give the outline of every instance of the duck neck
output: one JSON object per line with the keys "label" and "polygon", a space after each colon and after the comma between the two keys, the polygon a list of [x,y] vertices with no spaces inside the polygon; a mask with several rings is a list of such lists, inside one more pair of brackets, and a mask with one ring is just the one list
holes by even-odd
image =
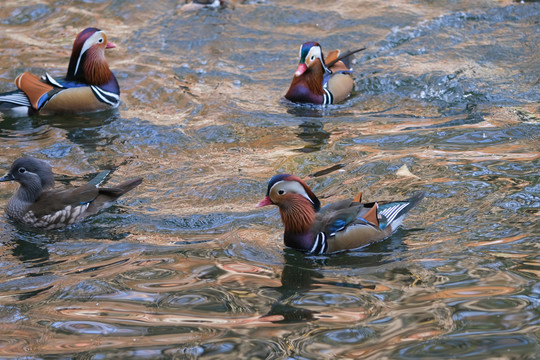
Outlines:
{"label": "duck neck", "polygon": [[83,82],[89,85],[101,86],[107,84],[112,81],[117,82],[107,63],[103,51],[90,48],[81,57],[80,62],[76,73],[72,73],[75,71],[77,58],[72,56],[68,70],[66,80]]}
{"label": "duck neck", "polygon": [[309,88],[314,94],[322,96],[324,94],[323,85],[324,70],[321,64],[317,63],[315,65],[309,68],[306,74],[306,82]]}
{"label": "duck neck", "polygon": [[280,212],[285,229],[284,234],[285,245],[291,247],[299,249],[310,249],[313,244],[314,239],[310,230],[315,220],[315,211],[312,203],[304,197],[299,195],[290,201],[282,205]]}
{"label": "duck neck", "polygon": [[86,60],[83,65],[84,76],[86,81],[89,85],[95,85],[97,86],[107,84],[114,76],[110,70],[106,61],[104,55],[102,51],[92,52],[89,51],[87,55]]}
{"label": "duck neck", "polygon": [[26,182],[24,186],[21,184],[19,188],[13,197],[9,201],[6,208],[6,212],[10,217],[21,220],[24,216],[28,208],[38,199],[41,194],[42,190],[42,186],[40,181],[34,181],[30,182]]}
{"label": "duck neck", "polygon": [[288,91],[285,97],[294,102],[308,102],[318,104],[322,104],[324,99],[323,80],[323,71],[322,66],[314,66],[313,68],[309,68],[305,73],[299,76],[294,76]]}
{"label": "duck neck", "polygon": [[43,188],[42,184],[40,180],[36,178],[35,181],[27,181],[23,184],[21,184],[15,196],[19,200],[24,202],[33,203],[38,199],[42,192]]}

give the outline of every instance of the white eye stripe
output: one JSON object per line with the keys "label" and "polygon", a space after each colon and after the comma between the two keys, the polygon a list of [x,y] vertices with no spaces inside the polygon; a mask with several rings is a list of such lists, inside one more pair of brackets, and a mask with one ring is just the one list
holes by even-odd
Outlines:
{"label": "white eye stripe", "polygon": [[321,50],[319,46],[315,46],[313,47],[312,47],[309,53],[311,56],[310,55],[310,60],[312,61],[316,58],[321,58]]}
{"label": "white eye stripe", "polygon": [[77,73],[81,59],[83,55],[94,43],[99,42],[100,35],[101,37],[103,33],[102,31],[97,31],[99,32],[96,32],[87,39],[84,43],[78,58],[74,73],[75,74]]}
{"label": "white eye stripe", "polygon": [[[283,180],[277,182],[273,185],[271,190],[277,185],[282,183],[286,183],[287,184],[283,184],[283,187],[286,191],[299,194],[308,199],[313,205],[314,203],[305,190],[305,189],[301,184],[296,181],[289,181]],[[278,193],[283,190],[281,188],[278,192]]]}
{"label": "white eye stripe", "polygon": [[331,72],[326,66],[322,57],[322,52],[320,47],[318,46],[314,46],[310,51],[311,57],[311,61],[315,60],[314,59],[314,57],[319,59],[323,68],[324,69],[326,73],[331,73]]}

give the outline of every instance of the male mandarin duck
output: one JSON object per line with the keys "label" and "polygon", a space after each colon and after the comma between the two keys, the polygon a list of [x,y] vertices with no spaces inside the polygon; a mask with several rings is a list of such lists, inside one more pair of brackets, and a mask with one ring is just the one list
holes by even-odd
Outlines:
{"label": "male mandarin duck", "polygon": [[277,205],[285,228],[284,235],[284,241],[286,246],[312,254],[322,254],[358,248],[389,237],[400,225],[406,213],[419,203],[426,193],[421,192],[406,200],[386,203],[361,203],[361,193],[352,200],[344,200],[332,203],[321,209],[319,200],[303,180],[296,176],[285,174],[273,176],[269,181],[266,196],[257,206]]}
{"label": "male mandarin duck", "polygon": [[355,53],[366,49],[363,48],[348,52],[342,55],[339,50],[332,51],[325,59],[320,44],[316,42],[307,42],[300,46],[299,56],[300,60],[292,81],[285,98],[293,102],[300,103],[305,103],[320,104],[324,105],[338,103],[348,97],[353,87],[352,70],[342,61]]}
{"label": "male mandarin duck", "polygon": [[186,4],[182,5],[181,8],[182,11],[191,11],[198,10],[204,8],[218,8],[223,7],[226,5],[225,0],[190,0],[192,1],[187,1]]}
{"label": "male mandarin duck", "polygon": [[142,178],[128,180],[112,188],[102,188],[98,187],[109,172],[103,172],[88,183],[82,186],[63,190],[53,189],[54,179],[51,166],[45,161],[29,157],[24,157],[16,160],[7,174],[0,178],[0,182],[9,181],[15,181],[19,183],[20,187],[9,201],[5,211],[8,216],[15,221],[35,228],[54,229],[65,227],[96,213],[109,205],[119,197],[141,184]]}
{"label": "male mandarin duck", "polygon": [[10,112],[14,115],[24,116],[33,114],[78,113],[95,111],[119,107],[120,99],[120,90],[117,80],[109,68],[105,58],[105,50],[116,47],[113,43],[108,42],[104,32],[96,28],[86,28],[78,34],[74,42],[71,56],[65,80],[57,80],[47,73],[40,78],[28,72],[24,72],[16,78],[15,83],[19,90],[0,94],[0,111]]}

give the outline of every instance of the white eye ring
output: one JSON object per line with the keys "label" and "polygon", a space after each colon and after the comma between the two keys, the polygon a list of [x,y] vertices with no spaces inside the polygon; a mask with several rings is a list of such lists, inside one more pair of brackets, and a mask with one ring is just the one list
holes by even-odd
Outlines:
{"label": "white eye ring", "polygon": [[99,43],[103,43],[104,39],[103,41],[103,38],[99,38],[97,42]]}
{"label": "white eye ring", "polygon": [[285,191],[283,190],[278,190],[278,194],[281,195],[285,194]]}
{"label": "white eye ring", "polygon": [[18,169],[18,171],[20,174],[24,174],[26,171],[27,170],[23,167],[22,167]]}
{"label": "white eye ring", "polygon": [[310,59],[312,62],[315,58],[315,57],[313,54]]}

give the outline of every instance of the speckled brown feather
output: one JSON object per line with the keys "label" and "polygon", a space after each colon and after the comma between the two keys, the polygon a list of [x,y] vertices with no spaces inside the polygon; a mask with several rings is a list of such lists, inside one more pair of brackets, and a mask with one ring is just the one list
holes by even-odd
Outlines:
{"label": "speckled brown feather", "polygon": [[88,183],[81,186],[62,190],[54,188],[54,179],[51,166],[45,161],[29,157],[23,157],[14,161],[8,173],[0,178],[0,182],[15,181],[21,185],[10,199],[5,210],[7,215],[13,220],[36,228],[55,229],[70,225],[102,209],[122,195],[142,183],[142,177],[128,180],[114,187],[102,188],[97,187],[105,178],[109,172],[102,172]]}
{"label": "speckled brown feather", "polygon": [[43,216],[63,209],[69,205],[73,207],[91,201],[96,198],[99,192],[96,186],[90,184],[86,184],[77,188],[62,190],[56,190],[44,191],[36,201],[29,208],[38,218]]}
{"label": "speckled brown feather", "polygon": [[96,213],[121,196],[131,190],[142,182],[142,178],[136,178],[122,183],[113,188],[99,188],[94,185],[89,183],[76,188],[72,188],[64,190],[58,190],[52,189],[47,191],[43,191],[37,200],[27,208],[27,214],[31,214],[37,219],[33,226],[43,223],[42,227],[49,229],[55,229],[70,225]]}

